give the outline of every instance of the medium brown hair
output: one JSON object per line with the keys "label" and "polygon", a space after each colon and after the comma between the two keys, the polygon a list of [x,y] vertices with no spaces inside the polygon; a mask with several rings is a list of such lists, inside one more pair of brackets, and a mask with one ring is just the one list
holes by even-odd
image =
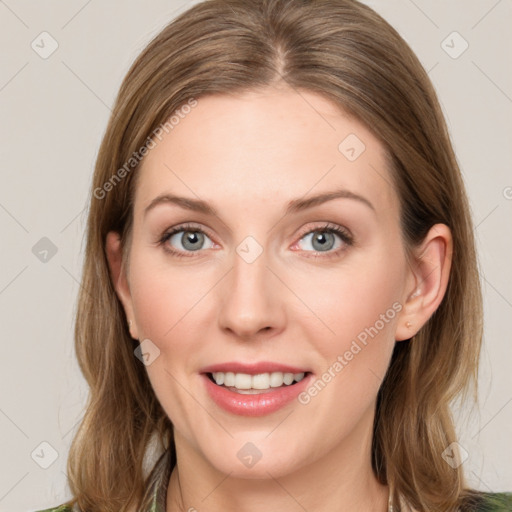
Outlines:
{"label": "medium brown hair", "polygon": [[456,397],[466,397],[475,386],[482,333],[482,304],[472,225],[461,175],[434,88],[416,56],[396,31],[372,9],[354,0],[208,0],[190,8],[165,27],[136,59],[122,84],[98,154],[91,193],[84,267],[75,328],[76,357],[91,389],[85,415],[71,446],[67,472],[73,499],[83,512],[127,511],[140,503],[145,483],[144,459],[154,436],[174,451],[172,426],[154,393],[143,364],[133,355],[138,343],[130,337],[124,312],[112,285],[105,250],[106,233],[119,231],[125,249],[132,225],[134,191],[138,166],[126,167],[126,163],[154,138],[155,130],[191,100],[214,94],[232,94],[283,84],[295,90],[318,93],[365,124],[378,137],[387,153],[389,168],[400,203],[403,240],[407,251],[417,246],[435,223],[444,223],[452,230],[454,255],[446,295],[435,313],[412,340],[396,343],[389,369],[378,394],[371,461],[378,480],[392,486],[395,510],[399,510],[398,495],[418,510],[454,511],[472,492],[466,488],[462,468],[451,468],[440,455],[456,438],[450,406]]}

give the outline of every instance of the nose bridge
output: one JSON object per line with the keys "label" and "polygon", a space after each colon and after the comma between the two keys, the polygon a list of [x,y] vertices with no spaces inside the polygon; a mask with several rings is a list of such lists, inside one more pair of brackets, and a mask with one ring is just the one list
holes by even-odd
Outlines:
{"label": "nose bridge", "polygon": [[280,327],[283,320],[283,306],[280,296],[281,291],[274,274],[266,267],[270,264],[268,252],[252,237],[247,237],[237,247],[232,259],[232,269],[222,288],[222,296],[220,301],[219,322],[221,328],[230,330],[241,337],[250,337],[263,330]]}

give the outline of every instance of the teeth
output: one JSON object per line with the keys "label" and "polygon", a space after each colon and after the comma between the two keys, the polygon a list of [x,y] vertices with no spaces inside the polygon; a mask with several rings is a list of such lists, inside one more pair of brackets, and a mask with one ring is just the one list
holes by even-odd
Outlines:
{"label": "teeth", "polygon": [[231,372],[228,372],[222,375],[224,375],[224,385],[228,387],[233,387],[235,384],[235,374]]}
{"label": "teeth", "polygon": [[294,381],[294,375],[290,373],[285,373],[284,375],[283,373],[283,378],[284,384],[289,385]]}
{"label": "teeth", "polygon": [[294,381],[299,382],[304,378],[305,373],[287,373],[279,372],[265,373],[253,375],[241,373],[225,372],[215,372],[211,374],[217,385],[223,385],[227,387],[234,387],[240,390],[251,390],[249,389],[262,390],[280,387],[284,385],[291,385]]}
{"label": "teeth", "polygon": [[251,375],[241,373],[237,373],[236,375],[235,373],[235,383],[234,387],[238,389],[251,389],[252,385],[252,379]]}

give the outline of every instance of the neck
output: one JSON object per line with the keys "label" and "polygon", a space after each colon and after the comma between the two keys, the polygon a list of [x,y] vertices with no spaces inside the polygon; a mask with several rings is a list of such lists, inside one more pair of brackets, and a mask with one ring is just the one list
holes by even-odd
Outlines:
{"label": "neck", "polygon": [[301,509],[310,512],[351,512],[355,510],[364,510],[370,512],[387,512],[389,489],[377,481],[371,466],[371,438],[372,432],[370,428],[361,429],[355,428],[352,435],[335,448],[313,462],[276,479],[270,467],[266,473],[269,478],[247,479],[221,473],[176,433],[177,464],[172,473],[168,488],[166,512],[183,512],[206,509],[210,512],[233,512],[241,510],[248,512],[265,512],[269,510],[296,511]]}

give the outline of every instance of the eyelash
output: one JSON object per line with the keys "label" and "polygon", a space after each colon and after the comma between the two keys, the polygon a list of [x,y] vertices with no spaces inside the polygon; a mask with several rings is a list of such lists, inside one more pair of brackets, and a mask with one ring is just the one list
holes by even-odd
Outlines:
{"label": "eyelash", "polygon": [[[299,235],[299,241],[310,233],[319,232],[324,232],[337,234],[345,246],[331,252],[314,251],[313,254],[305,257],[320,258],[327,258],[336,257],[348,247],[354,245],[354,239],[348,230],[337,225],[329,223],[326,223],[313,229],[306,230]],[[159,245],[164,246],[164,250],[174,256],[179,258],[186,257],[193,257],[194,253],[199,251],[188,251],[190,254],[172,249],[166,244],[173,235],[182,231],[187,232],[187,231],[201,233],[212,238],[208,233],[201,228],[192,224],[182,224],[170,229],[164,233],[158,241]]]}

